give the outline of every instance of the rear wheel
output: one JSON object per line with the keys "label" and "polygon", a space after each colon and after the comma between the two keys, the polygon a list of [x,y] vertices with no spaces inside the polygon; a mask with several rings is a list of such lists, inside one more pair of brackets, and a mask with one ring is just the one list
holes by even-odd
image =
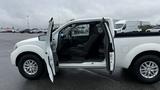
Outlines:
{"label": "rear wheel", "polygon": [[18,62],[18,67],[19,71],[22,75],[24,77],[31,80],[39,79],[42,75],[44,72],[45,68],[44,64],[41,59],[41,57],[40,59],[37,55],[27,54],[28,55],[23,55],[20,59],[19,64]]}
{"label": "rear wheel", "polygon": [[132,68],[134,76],[139,80],[142,82],[147,83],[152,83],[156,82],[160,80],[160,58],[158,56],[154,55],[145,55],[136,60],[134,64],[133,64],[131,68]]}

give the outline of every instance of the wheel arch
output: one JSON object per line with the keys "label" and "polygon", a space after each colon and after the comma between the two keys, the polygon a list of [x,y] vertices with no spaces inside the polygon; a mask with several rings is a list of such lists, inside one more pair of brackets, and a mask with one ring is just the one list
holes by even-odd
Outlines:
{"label": "wheel arch", "polygon": [[129,67],[131,64],[132,63],[137,59],[134,58],[137,58],[139,56],[147,53],[152,54],[156,54],[156,56],[159,51],[160,53],[160,46],[159,48],[160,44],[154,43],[144,43],[146,44],[141,44],[134,47],[128,51],[122,59],[123,60],[125,60],[123,62],[119,62],[121,67],[126,68],[126,69],[129,68]]}
{"label": "wheel arch", "polygon": [[[17,56],[15,64],[17,66],[19,62],[21,57],[28,54],[37,55],[35,56],[39,57],[42,62],[45,63],[44,59],[38,54],[32,51],[26,51],[21,53]],[[46,64],[44,64],[45,66],[46,68]]]}
{"label": "wheel arch", "polygon": [[160,52],[159,51],[151,50],[147,50],[149,51],[144,51],[136,55],[131,62],[131,65],[130,63],[129,68],[131,68],[133,64],[134,64],[137,59],[145,55],[155,55],[159,57],[160,57]]}
{"label": "wheel arch", "polygon": [[46,56],[47,56],[44,49],[38,46],[34,45],[22,45],[24,46],[20,46],[12,52],[10,56],[12,64],[15,65],[17,65],[17,59],[19,59],[19,57],[25,54],[27,54],[31,53],[38,56],[39,57],[46,62]]}

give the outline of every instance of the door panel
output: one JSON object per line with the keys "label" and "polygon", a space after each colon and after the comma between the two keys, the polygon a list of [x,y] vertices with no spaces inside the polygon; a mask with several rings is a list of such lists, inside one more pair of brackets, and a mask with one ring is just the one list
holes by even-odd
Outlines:
{"label": "door panel", "polygon": [[47,53],[48,64],[49,64],[47,68],[48,70],[49,76],[51,81],[54,82],[54,75],[56,74],[55,69],[55,58],[53,56],[54,54],[53,49],[54,51],[53,45],[54,45],[52,37],[52,30],[54,26],[54,22],[52,18],[49,22],[48,30],[47,34],[46,47],[46,55]]}
{"label": "door panel", "polygon": [[48,45],[48,48],[46,50],[48,56],[47,56],[49,67],[47,67],[48,69],[48,73],[51,81],[54,82],[55,69],[54,65],[54,61],[52,51],[50,47]]}
{"label": "door panel", "polygon": [[109,47],[109,67],[111,72],[113,72],[115,68],[115,49],[113,35],[112,37],[113,33],[112,35],[110,28],[109,30],[109,23],[108,25],[106,21],[105,24],[105,25],[108,31],[108,34],[110,39],[108,40],[110,40]]}
{"label": "door panel", "polygon": [[107,72],[108,70],[111,74],[114,70],[115,66],[115,52],[113,38],[111,32],[109,28],[109,25],[107,21],[103,18],[101,22],[102,27],[104,30],[105,36],[104,40],[105,46],[105,56],[106,64]]}

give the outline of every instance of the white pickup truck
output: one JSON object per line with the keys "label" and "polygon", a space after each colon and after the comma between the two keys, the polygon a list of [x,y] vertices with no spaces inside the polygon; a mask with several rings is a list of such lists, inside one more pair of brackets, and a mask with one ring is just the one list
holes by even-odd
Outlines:
{"label": "white pickup truck", "polygon": [[54,82],[54,77],[58,71],[59,68],[104,68],[112,74],[115,68],[115,66],[118,67],[129,69],[138,80],[145,83],[152,83],[156,82],[160,80],[160,38],[159,33],[148,33],[150,32],[142,33],[144,32],[125,33],[114,35],[114,29],[113,20],[110,18],[94,18],[90,19],[83,19],[73,20],[63,25],[57,29],[54,29],[54,22],[52,18],[49,22],[48,32],[45,34],[38,37],[21,41],[15,44],[14,50],[11,54],[11,60],[12,64],[18,67],[19,71],[25,78],[30,79],[39,79],[46,69],[52,82]]}

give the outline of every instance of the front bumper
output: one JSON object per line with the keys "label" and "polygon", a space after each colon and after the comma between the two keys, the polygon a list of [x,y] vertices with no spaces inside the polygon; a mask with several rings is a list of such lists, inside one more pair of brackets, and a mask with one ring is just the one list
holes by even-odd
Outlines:
{"label": "front bumper", "polygon": [[11,64],[14,65],[16,65],[16,60],[18,55],[16,50],[14,50],[10,55]]}

